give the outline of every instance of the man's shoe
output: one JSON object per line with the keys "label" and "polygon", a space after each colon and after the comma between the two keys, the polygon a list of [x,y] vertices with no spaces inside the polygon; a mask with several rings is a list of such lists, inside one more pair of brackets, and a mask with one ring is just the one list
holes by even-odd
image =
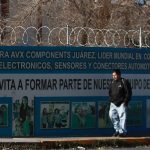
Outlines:
{"label": "man's shoe", "polygon": [[119,132],[118,137],[126,137],[126,133],[120,133]]}
{"label": "man's shoe", "polygon": [[119,132],[115,132],[113,135],[113,137],[117,137],[119,134]]}

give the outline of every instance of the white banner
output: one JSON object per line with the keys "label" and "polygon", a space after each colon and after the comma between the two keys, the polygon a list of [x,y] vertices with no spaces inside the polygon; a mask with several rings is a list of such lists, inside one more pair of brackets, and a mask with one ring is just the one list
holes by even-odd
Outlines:
{"label": "white banner", "polygon": [[[13,97],[14,99],[19,98],[20,98],[25,95],[29,97],[33,97],[54,96],[102,96],[108,96],[108,89],[112,79],[111,74],[1,74],[0,77],[0,93],[1,97]],[[150,78],[149,74],[126,74],[121,76],[128,79],[131,83],[133,90],[133,96],[150,96]]]}

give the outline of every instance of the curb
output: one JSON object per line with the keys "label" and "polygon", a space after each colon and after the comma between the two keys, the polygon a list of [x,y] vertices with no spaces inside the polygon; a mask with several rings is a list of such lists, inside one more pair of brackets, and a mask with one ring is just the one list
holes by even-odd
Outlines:
{"label": "curb", "polygon": [[6,145],[4,146],[7,147],[11,145],[11,147],[15,148],[16,147],[20,147],[25,150],[27,149],[34,150],[41,150],[60,149],[69,149],[75,147],[91,148],[104,147],[128,147],[145,146],[149,146],[150,144],[150,137],[61,137],[57,138],[1,138],[0,141],[0,147],[2,147],[2,145]]}

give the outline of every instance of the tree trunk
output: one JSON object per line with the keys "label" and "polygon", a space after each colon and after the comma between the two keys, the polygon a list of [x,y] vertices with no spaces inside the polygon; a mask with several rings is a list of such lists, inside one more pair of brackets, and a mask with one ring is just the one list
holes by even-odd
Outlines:
{"label": "tree trunk", "polygon": [[9,0],[1,0],[1,16],[5,18],[9,17]]}
{"label": "tree trunk", "polygon": [[39,31],[37,36],[38,44],[39,46],[41,44],[42,38],[42,29],[39,28],[43,27],[42,26],[42,1],[40,2],[39,3],[37,10],[37,29],[39,29],[40,29]]}

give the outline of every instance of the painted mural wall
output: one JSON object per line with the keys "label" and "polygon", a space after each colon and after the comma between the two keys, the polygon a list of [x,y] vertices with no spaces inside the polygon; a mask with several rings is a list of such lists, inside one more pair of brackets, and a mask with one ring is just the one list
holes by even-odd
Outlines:
{"label": "painted mural wall", "polygon": [[108,91],[109,85],[112,80],[111,74],[113,69],[121,69],[122,73],[122,77],[129,79],[133,90],[133,96],[128,108],[128,115],[127,124],[130,135],[135,135],[139,136],[144,135],[148,135],[150,128],[150,57],[150,53],[148,49],[125,48],[71,47],[39,47],[29,46],[5,47],[1,46],[0,49],[0,128],[0,137],[26,137],[30,136],[41,137],[66,136],[109,136],[113,131],[112,125],[108,116],[109,104]]}

